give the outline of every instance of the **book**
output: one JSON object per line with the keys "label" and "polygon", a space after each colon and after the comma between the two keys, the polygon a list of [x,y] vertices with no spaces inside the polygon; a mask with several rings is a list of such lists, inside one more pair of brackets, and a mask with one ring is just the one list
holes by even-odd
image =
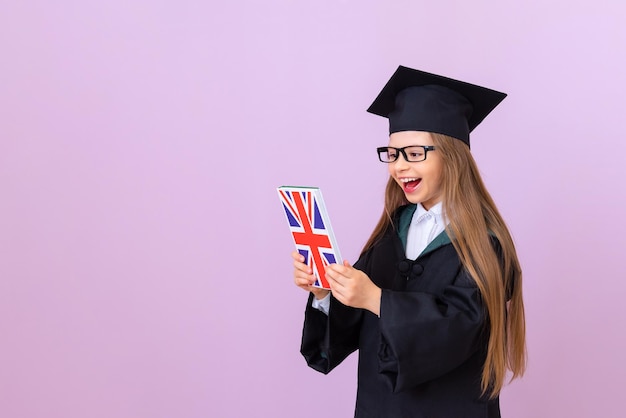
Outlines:
{"label": "book", "polygon": [[304,256],[306,265],[310,266],[316,279],[314,286],[325,289],[331,289],[325,277],[326,266],[335,263],[342,263],[340,253],[320,189],[316,187],[296,186],[282,186],[277,189],[288,223],[291,234],[297,251]]}

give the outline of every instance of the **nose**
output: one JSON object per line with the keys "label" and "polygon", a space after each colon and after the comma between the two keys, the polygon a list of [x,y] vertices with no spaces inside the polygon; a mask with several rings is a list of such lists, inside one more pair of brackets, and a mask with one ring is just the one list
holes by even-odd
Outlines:
{"label": "nose", "polygon": [[393,165],[394,170],[398,171],[398,172],[406,170],[409,166],[409,164],[404,155],[399,155],[401,156],[398,156],[397,160],[392,163]]}

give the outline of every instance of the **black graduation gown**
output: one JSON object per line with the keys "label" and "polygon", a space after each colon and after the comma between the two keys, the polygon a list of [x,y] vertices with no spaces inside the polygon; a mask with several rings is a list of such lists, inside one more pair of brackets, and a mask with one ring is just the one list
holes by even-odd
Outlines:
{"label": "black graduation gown", "polygon": [[394,222],[401,232],[391,230],[373,247],[362,255],[353,266],[363,271],[382,289],[380,318],[368,311],[345,306],[331,296],[329,316],[310,306],[314,296],[310,295],[305,314],[301,351],[310,367],[323,373],[328,373],[354,351],[359,350],[357,399],[355,417],[393,418],[397,417],[426,418],[500,418],[499,399],[489,400],[480,396],[480,385],[487,344],[486,315],[477,286],[463,268],[459,258],[444,230],[415,260],[407,260],[404,253],[408,223],[416,206],[410,205],[400,209]]}

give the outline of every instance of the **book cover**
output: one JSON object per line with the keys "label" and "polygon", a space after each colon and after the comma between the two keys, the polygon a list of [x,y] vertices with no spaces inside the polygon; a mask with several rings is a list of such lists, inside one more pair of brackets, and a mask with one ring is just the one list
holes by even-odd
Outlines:
{"label": "book cover", "polygon": [[292,186],[282,186],[277,189],[297,251],[304,256],[306,264],[310,266],[316,279],[314,286],[320,288],[331,289],[325,277],[325,268],[330,264],[342,262],[339,251],[320,189],[316,187]]}

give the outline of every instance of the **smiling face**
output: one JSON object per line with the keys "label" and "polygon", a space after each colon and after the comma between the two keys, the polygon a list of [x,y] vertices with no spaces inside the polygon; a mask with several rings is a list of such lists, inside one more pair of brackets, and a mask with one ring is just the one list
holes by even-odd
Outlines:
{"label": "smiling face", "polygon": [[[442,181],[443,163],[440,155],[436,149],[428,152],[426,160],[418,162],[407,162],[401,154],[395,162],[388,164],[389,173],[403,191],[408,201],[415,204],[420,203],[427,211],[442,199]],[[404,131],[391,134],[389,138],[389,146],[399,148],[416,145],[430,146],[434,145],[432,137],[428,132],[416,131]]]}

